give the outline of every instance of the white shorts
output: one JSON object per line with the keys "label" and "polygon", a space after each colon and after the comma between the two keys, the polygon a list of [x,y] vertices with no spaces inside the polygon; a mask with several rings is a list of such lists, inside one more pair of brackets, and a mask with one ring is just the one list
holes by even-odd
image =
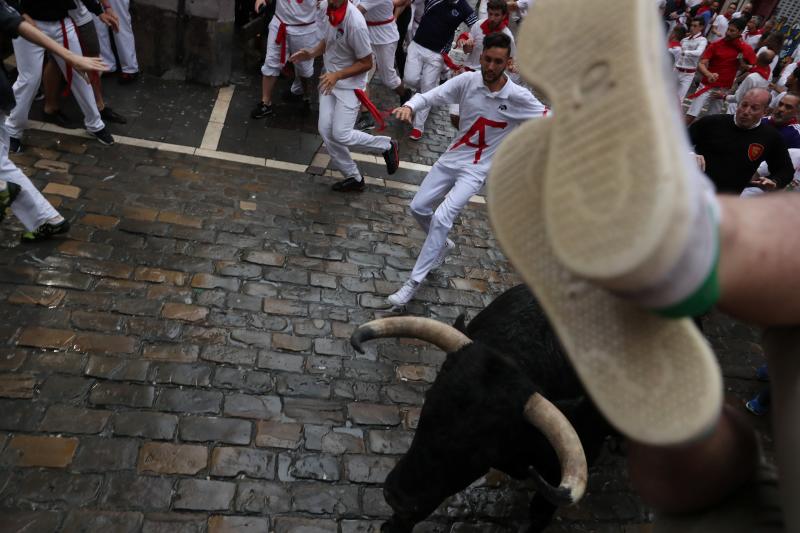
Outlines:
{"label": "white shorts", "polygon": [[[308,25],[309,33],[291,35],[287,30],[286,39],[285,61],[281,64],[281,45],[275,42],[281,22],[274,16],[269,26],[267,47],[265,60],[261,70],[263,76],[278,76],[281,70],[292,54],[303,48],[313,48],[319,41],[315,24]],[[293,64],[298,77],[309,78],[313,76],[314,60],[308,60]]]}

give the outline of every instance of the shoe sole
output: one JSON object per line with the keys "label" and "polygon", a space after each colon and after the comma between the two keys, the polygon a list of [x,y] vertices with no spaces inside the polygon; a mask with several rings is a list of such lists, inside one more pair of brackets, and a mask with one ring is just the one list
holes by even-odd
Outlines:
{"label": "shoe sole", "polygon": [[547,200],[544,194],[546,178],[539,172],[546,162],[556,123],[554,119],[533,119],[514,132],[504,141],[494,159],[490,177],[487,181],[490,221],[503,250],[537,297],[556,331],[568,357],[590,396],[608,421],[625,435],[637,441],[658,445],[682,443],[702,435],[713,426],[722,409],[723,391],[720,368],[706,341],[690,320],[665,319],[643,310],[575,276],[559,262],[547,234],[543,208]]}
{"label": "shoe sole", "polygon": [[114,139],[110,142],[105,141],[96,135],[94,133],[90,132],[93,137],[100,143],[103,145],[108,146],[113,146],[115,143]]}
{"label": "shoe sole", "polygon": [[[668,84],[662,58],[663,40],[662,24],[651,4],[640,0],[540,0],[533,9],[518,43],[519,67],[528,82],[548,96],[553,103],[554,119],[545,169],[544,210],[547,231],[557,257],[573,272],[610,288],[634,290],[659,280],[676,261],[690,231],[691,213],[684,162],[688,161],[688,142],[674,142],[687,136],[676,111],[669,108],[675,96],[667,93]],[[630,109],[639,111],[635,120],[631,120]],[[553,54],[553,50],[565,50],[565,55]]]}

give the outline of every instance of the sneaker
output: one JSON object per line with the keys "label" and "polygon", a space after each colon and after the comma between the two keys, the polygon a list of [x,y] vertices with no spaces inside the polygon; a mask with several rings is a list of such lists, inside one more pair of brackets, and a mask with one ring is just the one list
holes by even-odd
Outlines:
{"label": "sneaker", "polygon": [[21,139],[13,137],[9,137],[9,153],[21,153],[23,150],[23,146],[21,142]]}
{"label": "sneaker", "polygon": [[126,85],[131,84],[137,81],[139,77],[139,72],[133,73],[124,73],[124,72],[119,75],[118,82],[121,85]]}
{"label": "sneaker", "polygon": [[400,98],[400,105],[403,106],[412,97],[413,93],[411,89],[406,89],[404,93]]}
{"label": "sneaker", "polygon": [[263,102],[259,102],[259,103],[251,112],[250,116],[254,119],[259,119],[264,118],[273,114],[273,109],[272,104],[268,105]]}
{"label": "sneaker", "polygon": [[35,242],[45,240],[55,235],[66,233],[71,228],[69,223],[66,219],[59,223],[53,224],[46,222],[33,231],[27,231],[22,234],[21,241],[25,243]]}
{"label": "sneaker", "polygon": [[100,112],[101,117],[106,123],[110,122],[120,124],[127,124],[127,119],[123,116],[116,112],[109,106],[105,106]]}
{"label": "sneaker", "polygon": [[103,127],[105,128],[95,132],[88,132],[92,135],[102,144],[108,146],[114,145],[115,141],[113,137],[109,132],[107,127]]}
{"label": "sneaker", "polygon": [[455,247],[455,243],[449,238],[446,240],[445,247],[441,251],[439,255],[430,270],[434,270],[440,268],[444,263],[446,258],[449,254]]}
{"label": "sneaker", "polygon": [[355,125],[355,129],[362,131],[370,131],[375,129],[376,125],[374,119],[371,114],[367,112],[368,113],[362,113],[360,118]]}
{"label": "sneaker", "polygon": [[768,408],[761,403],[758,396],[757,396],[745,402],[745,406],[748,411],[755,415],[760,416],[767,414]]}
{"label": "sneaker", "polygon": [[422,137],[422,131],[416,128],[412,129],[412,130],[409,135],[409,139],[413,141],[419,141]]}
{"label": "sneaker", "polygon": [[52,113],[43,112],[43,117],[44,121],[67,129],[73,129],[78,127],[77,123],[73,121],[65,114],[60,110]]}
{"label": "sneaker", "polygon": [[284,88],[281,93],[281,97],[284,102],[299,102],[304,97],[303,93],[297,94],[291,91],[291,88]]}
{"label": "sneaker", "polygon": [[21,190],[21,187],[15,183],[6,182],[6,188],[0,192],[0,223],[4,220],[7,208],[12,204]]}
{"label": "sneaker", "polygon": [[395,173],[399,166],[399,146],[396,140],[392,139],[390,148],[382,153],[386,166],[388,175],[391,175]]}
{"label": "sneaker", "polygon": [[420,287],[420,283],[412,280],[407,280],[399,290],[387,297],[387,302],[393,306],[398,307],[403,307],[412,299]]}
{"label": "sneaker", "polygon": [[363,179],[359,180],[353,177],[349,177],[345,179],[335,183],[331,187],[333,191],[340,192],[363,192],[365,189],[365,183]]}

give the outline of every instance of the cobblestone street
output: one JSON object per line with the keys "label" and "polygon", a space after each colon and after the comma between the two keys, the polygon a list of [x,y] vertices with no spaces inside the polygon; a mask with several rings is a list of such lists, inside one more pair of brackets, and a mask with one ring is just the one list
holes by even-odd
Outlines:
{"label": "cobblestone street", "polygon": [[[380,488],[385,476],[410,444],[425,390],[433,380],[445,354],[419,342],[387,340],[368,344],[366,355],[355,354],[347,339],[355,326],[386,313],[384,301],[406,278],[424,236],[406,210],[412,191],[372,184],[361,196],[329,192],[332,178],[165,150],[118,144],[108,149],[84,138],[29,130],[24,153],[13,158],[73,224],[68,236],[33,245],[19,245],[20,224],[11,216],[0,228],[0,391],[0,531],[278,533],[377,532],[390,513]],[[452,323],[461,312],[470,318],[518,279],[493,240],[484,203],[473,202],[452,231],[457,248],[407,311]],[[519,531],[526,520],[529,488],[492,474],[443,506],[415,531],[463,533]],[[627,485],[622,457],[607,451],[591,477],[588,497],[577,507],[562,510],[549,532],[639,532],[651,518]],[[756,331],[716,315],[706,321],[706,330],[722,359],[730,393],[741,399],[758,388],[752,368],[763,361]]]}

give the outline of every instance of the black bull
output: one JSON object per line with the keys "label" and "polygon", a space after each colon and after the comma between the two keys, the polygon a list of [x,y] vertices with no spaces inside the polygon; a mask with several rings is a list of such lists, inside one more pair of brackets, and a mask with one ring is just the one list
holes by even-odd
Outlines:
{"label": "black bull", "polygon": [[[435,381],[427,392],[416,433],[410,448],[386,478],[383,494],[395,513],[381,530],[387,533],[406,533],[429,515],[448,497],[462,490],[493,468],[502,471],[516,479],[534,478],[540,487],[530,504],[530,532],[542,531],[550,521],[556,509],[555,500],[572,503],[551,487],[560,479],[564,465],[551,445],[552,441],[523,414],[527,402],[537,393],[555,403],[575,430],[588,460],[592,461],[597,456],[607,435],[613,432],[587,398],[539,304],[525,286],[521,285],[504,292],[465,327],[461,318],[456,324],[457,329],[425,319],[413,319],[419,322],[412,328],[384,326],[385,320],[374,321],[357,329],[350,340],[359,352],[362,342],[376,337],[411,336],[430,341],[449,352]],[[466,342],[452,341],[460,335]]]}

